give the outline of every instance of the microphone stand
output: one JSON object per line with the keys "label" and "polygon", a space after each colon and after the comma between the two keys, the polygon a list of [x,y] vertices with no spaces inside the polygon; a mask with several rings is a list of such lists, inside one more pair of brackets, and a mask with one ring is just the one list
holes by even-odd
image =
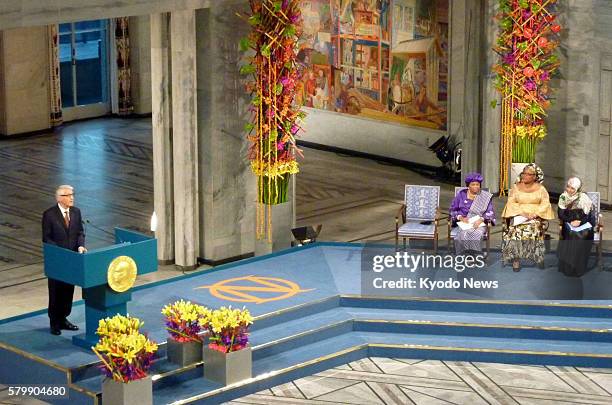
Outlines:
{"label": "microphone stand", "polygon": [[[111,236],[113,239],[114,241],[115,237],[115,234],[111,232],[104,230],[104,229],[93,224],[90,220],[86,219],[82,222],[82,223],[92,227],[93,228],[101,232]],[[122,243],[124,242],[120,240],[119,242]]]}

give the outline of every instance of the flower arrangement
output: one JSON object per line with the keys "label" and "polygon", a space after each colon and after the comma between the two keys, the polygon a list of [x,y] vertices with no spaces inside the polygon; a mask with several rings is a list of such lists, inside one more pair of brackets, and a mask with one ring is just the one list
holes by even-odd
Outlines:
{"label": "flower arrangement", "polygon": [[153,356],[159,346],[139,331],[143,324],[139,319],[118,314],[113,317],[100,320],[96,333],[100,336],[100,340],[92,349],[103,363],[102,369],[106,376],[116,381],[125,383],[146,377],[152,362]]}
{"label": "flower arrangement", "polygon": [[216,350],[225,353],[241,350],[247,346],[248,342],[248,328],[253,323],[253,319],[249,311],[244,308],[242,310],[225,307],[221,307],[220,309],[212,311],[208,328],[210,332],[209,342],[209,349]]}
{"label": "flower arrangement", "polygon": [[[251,14],[243,17],[252,27],[251,33],[240,41],[240,48],[242,52],[252,51],[247,63],[240,68],[241,73],[253,77],[246,85],[246,90],[253,96],[250,108],[252,118],[245,128],[250,145],[248,156],[253,173],[258,177],[258,188],[257,235],[260,239],[265,233],[265,205],[269,206],[286,202],[290,176],[299,172],[296,154],[301,156],[301,152],[296,146],[295,138],[300,130],[305,115],[294,101],[294,97],[299,92],[301,71],[297,61],[298,42],[302,32],[302,18],[299,0],[249,0]],[[269,221],[267,229],[269,239],[272,225]]]}
{"label": "flower arrangement", "polygon": [[538,142],[542,140],[546,135],[546,127],[543,125],[538,125],[534,126],[519,126],[515,127],[514,138],[514,146],[512,150],[512,162],[525,162],[532,163],[535,159],[535,148]]}
{"label": "flower arrangement", "polygon": [[211,311],[207,308],[182,299],[171,304],[164,306],[161,312],[165,317],[166,328],[169,332],[172,338],[178,342],[186,342],[190,341],[203,342],[199,333],[204,330],[204,326],[208,323]]}
{"label": "flower arrangement", "polygon": [[[558,34],[561,30],[554,13],[557,0],[499,0],[499,12],[498,16],[500,31],[494,49],[501,57],[500,62],[492,67],[496,75],[495,86],[502,95],[502,158],[500,164],[502,174],[500,181],[504,178],[510,158],[515,162],[534,162],[537,143],[546,136],[546,128],[544,122],[546,111],[551,105],[551,93],[549,82],[559,66],[559,61],[555,51],[559,43]],[[497,106],[495,100],[491,106]]]}

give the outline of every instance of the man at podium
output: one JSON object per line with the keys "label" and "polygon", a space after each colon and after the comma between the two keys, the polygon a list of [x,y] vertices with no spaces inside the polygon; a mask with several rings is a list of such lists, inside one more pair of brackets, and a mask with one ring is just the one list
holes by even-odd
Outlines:
{"label": "man at podium", "polygon": [[[86,252],[85,243],[85,237],[80,210],[74,206],[74,188],[69,185],[61,185],[55,190],[57,204],[46,210],[43,214],[42,220],[43,242],[82,253]],[[74,285],[50,278],[48,278],[48,291],[49,295],[48,314],[50,321],[50,333],[54,335],[60,335],[62,330],[78,330],[77,326],[68,321],[67,317],[71,312],[74,289]]]}

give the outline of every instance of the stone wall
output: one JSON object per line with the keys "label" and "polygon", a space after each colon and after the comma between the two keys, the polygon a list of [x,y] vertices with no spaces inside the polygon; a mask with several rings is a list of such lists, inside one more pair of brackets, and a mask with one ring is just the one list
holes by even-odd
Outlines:
{"label": "stone wall", "polygon": [[0,67],[2,82],[0,86],[0,113],[0,134],[5,135],[17,134],[49,128],[50,124],[48,57],[48,39],[46,27],[32,27],[6,30],[1,32]]}

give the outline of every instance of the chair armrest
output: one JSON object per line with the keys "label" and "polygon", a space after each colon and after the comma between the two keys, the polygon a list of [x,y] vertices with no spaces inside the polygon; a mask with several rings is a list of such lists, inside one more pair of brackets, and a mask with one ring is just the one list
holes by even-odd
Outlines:
{"label": "chair armrest", "polygon": [[405,210],[406,206],[407,205],[403,204],[402,205],[399,209],[395,217],[396,225],[396,229],[399,228],[400,221],[400,217],[402,221],[401,224],[404,224],[406,221],[405,214]]}
{"label": "chair armrest", "polygon": [[601,214],[598,215],[598,219],[597,226],[598,230],[604,228],[603,219],[603,215]]}

